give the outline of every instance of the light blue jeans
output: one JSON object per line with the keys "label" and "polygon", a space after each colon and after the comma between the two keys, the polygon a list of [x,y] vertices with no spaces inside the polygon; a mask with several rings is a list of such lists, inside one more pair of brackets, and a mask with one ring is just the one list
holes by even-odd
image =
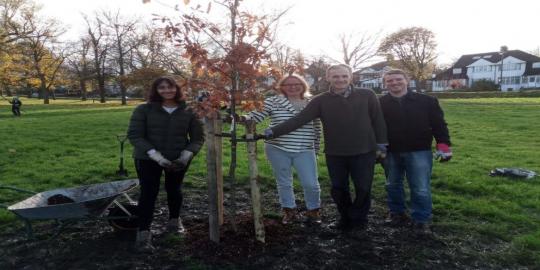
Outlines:
{"label": "light blue jeans", "polygon": [[433,157],[430,150],[418,151],[395,153],[389,153],[385,160],[385,166],[387,179],[386,188],[388,195],[388,204],[390,212],[400,214],[406,212],[404,186],[402,185],[406,176],[410,190],[410,203],[411,216],[414,221],[418,223],[426,223],[431,219],[432,211],[432,201],[430,184],[431,178]]}
{"label": "light blue jeans", "polygon": [[283,208],[296,208],[295,197],[293,187],[293,174],[292,170],[293,166],[296,171],[304,192],[304,199],[308,210],[316,209],[320,208],[320,186],[318,180],[316,157],[314,150],[308,150],[300,152],[287,152],[269,144],[265,144],[265,151],[268,159],[271,163],[274,175],[276,179],[278,192],[280,203]]}

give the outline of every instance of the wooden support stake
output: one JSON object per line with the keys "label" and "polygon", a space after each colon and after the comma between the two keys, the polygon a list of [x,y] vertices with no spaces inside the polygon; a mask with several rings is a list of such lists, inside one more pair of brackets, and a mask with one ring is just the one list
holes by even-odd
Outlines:
{"label": "wooden support stake", "polygon": [[210,240],[219,244],[220,238],[219,207],[219,196],[217,178],[217,174],[216,153],[215,126],[216,120],[206,118],[205,121],[206,149],[207,148],[206,158],[207,164],[207,180],[208,192],[209,214],[209,232]]}
{"label": "wooden support stake", "polygon": [[[261,204],[261,200],[260,189],[258,183],[257,153],[257,146],[256,141],[249,141],[247,144],[249,177],[250,181],[252,202],[256,239],[261,242],[265,243],[265,234],[262,211]],[[246,121],[246,139],[253,139],[255,134],[256,126],[254,121]]]}
{"label": "wooden support stake", "polygon": [[[218,214],[219,226],[223,225],[224,221],[224,209],[223,204],[224,200],[223,187],[223,182],[222,151],[223,147],[222,140],[223,140],[221,136],[214,136],[215,140],[215,144],[216,154],[215,158],[216,160],[216,180],[217,184],[218,204]],[[214,128],[215,133],[221,133],[222,129],[223,120],[216,118]]]}

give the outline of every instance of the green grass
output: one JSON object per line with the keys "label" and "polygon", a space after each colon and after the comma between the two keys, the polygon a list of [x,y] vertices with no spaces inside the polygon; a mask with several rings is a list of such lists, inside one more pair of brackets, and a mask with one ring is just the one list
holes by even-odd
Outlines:
{"label": "green grass", "polygon": [[[446,99],[441,101],[451,133],[453,143],[454,159],[448,164],[435,164],[433,174],[434,224],[439,228],[459,236],[472,235],[480,241],[503,241],[510,244],[512,248],[502,254],[492,254],[502,261],[518,261],[525,265],[540,264],[540,176],[533,180],[518,180],[488,176],[489,171],[496,167],[521,167],[540,172],[540,98],[487,98],[483,99]],[[118,166],[119,146],[115,136],[126,132],[129,117],[135,105],[121,106],[116,102],[104,104],[66,100],[51,101],[51,105],[41,105],[40,101],[23,99],[23,117],[12,118],[7,102],[0,102],[0,185],[10,185],[37,191],[116,180],[115,172]],[[203,151],[195,159],[186,181],[186,185],[205,188],[205,156]],[[263,154],[262,143],[259,143],[259,170],[262,183],[268,192],[274,192],[271,170]],[[242,143],[238,149],[238,181],[244,184],[247,180],[247,164],[245,156],[245,147]],[[374,184],[374,196],[378,202],[383,203],[385,195],[382,171],[378,167]],[[323,156],[319,160],[321,183],[324,189],[323,196],[328,196],[328,178]],[[25,195],[0,190],[0,203],[9,203],[22,199]],[[136,177],[130,155],[132,148],[128,143],[126,151],[126,165],[131,177]],[[7,224],[13,222],[14,216],[0,209],[0,223]],[[227,174],[229,153],[224,152],[224,174]],[[490,256],[485,254],[478,250],[478,256]],[[224,150],[229,145],[225,142]]]}

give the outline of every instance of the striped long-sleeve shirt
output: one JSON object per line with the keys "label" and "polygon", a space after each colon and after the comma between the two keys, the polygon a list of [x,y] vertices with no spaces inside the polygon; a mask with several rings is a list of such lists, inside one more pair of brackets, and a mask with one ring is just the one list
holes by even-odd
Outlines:
{"label": "striped long-sleeve shirt", "polygon": [[[315,151],[319,151],[321,131],[321,124],[319,119],[316,119],[305,124],[299,128],[289,133],[265,142],[288,152],[297,152],[314,149]],[[265,99],[262,111],[252,111],[246,115],[246,119],[251,119],[258,123],[262,122],[266,117],[270,117],[270,127],[273,127],[295,116],[298,112],[284,95],[277,95]]]}

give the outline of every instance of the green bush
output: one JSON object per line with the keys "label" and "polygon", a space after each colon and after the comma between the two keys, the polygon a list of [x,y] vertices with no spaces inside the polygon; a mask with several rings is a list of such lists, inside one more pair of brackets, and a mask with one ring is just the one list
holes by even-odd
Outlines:
{"label": "green bush", "polygon": [[495,91],[499,90],[499,85],[494,83],[493,81],[482,79],[483,80],[479,80],[472,83],[470,90],[475,92],[478,91]]}

